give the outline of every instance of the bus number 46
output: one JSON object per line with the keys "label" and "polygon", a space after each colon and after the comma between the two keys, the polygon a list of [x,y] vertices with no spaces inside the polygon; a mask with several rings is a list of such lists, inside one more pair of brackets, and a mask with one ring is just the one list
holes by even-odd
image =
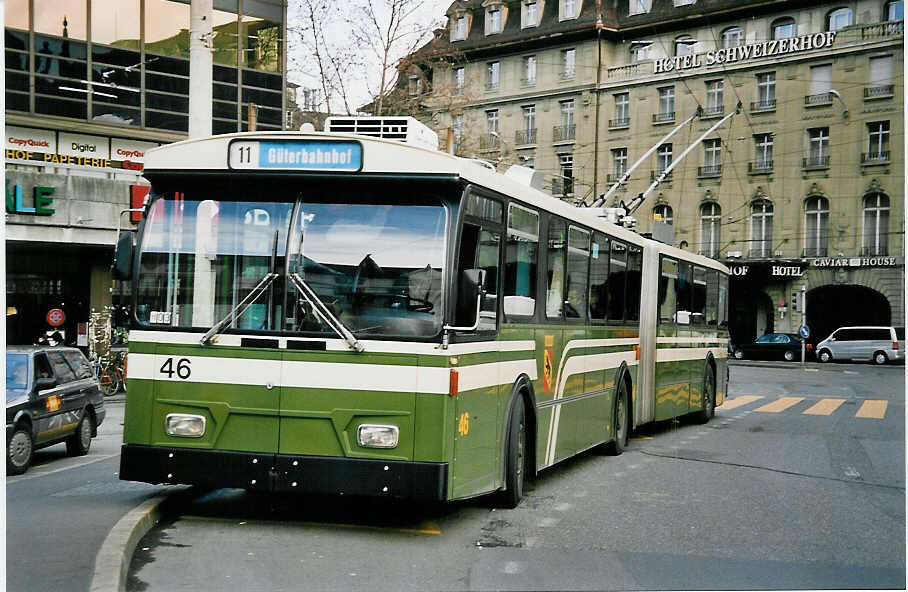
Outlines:
{"label": "bus number 46", "polygon": [[176,363],[176,367],[174,369],[174,358],[168,358],[162,366],[161,365],[160,371],[162,374],[166,374],[168,378],[172,378],[175,373],[179,379],[187,379],[191,376],[190,360],[186,358],[179,359]]}

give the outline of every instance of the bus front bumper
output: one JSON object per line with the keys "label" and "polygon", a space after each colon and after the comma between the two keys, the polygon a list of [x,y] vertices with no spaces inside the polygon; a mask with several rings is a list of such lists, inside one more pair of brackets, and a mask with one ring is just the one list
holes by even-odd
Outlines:
{"label": "bus front bumper", "polygon": [[124,444],[121,450],[120,479],[158,484],[183,484],[223,488],[241,488],[260,491],[403,498],[424,501],[444,501],[446,497],[448,464],[442,463],[379,460],[321,456],[289,455],[200,449],[172,448]]}

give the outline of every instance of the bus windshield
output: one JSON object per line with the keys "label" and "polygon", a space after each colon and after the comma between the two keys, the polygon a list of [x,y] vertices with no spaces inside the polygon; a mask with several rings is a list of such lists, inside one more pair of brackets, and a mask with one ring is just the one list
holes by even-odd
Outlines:
{"label": "bus windshield", "polygon": [[279,201],[226,201],[222,193],[214,199],[188,193],[172,193],[157,199],[152,205],[141,242],[136,311],[139,322],[156,327],[208,329],[225,320],[224,330],[336,334],[314,305],[300,293],[290,275],[310,287],[322,305],[349,330],[359,337],[389,336],[428,337],[438,334],[442,324],[441,293],[445,238],[446,211],[439,200],[424,201],[419,205],[403,205],[377,200],[343,204],[336,194],[332,201],[309,201],[304,194]]}

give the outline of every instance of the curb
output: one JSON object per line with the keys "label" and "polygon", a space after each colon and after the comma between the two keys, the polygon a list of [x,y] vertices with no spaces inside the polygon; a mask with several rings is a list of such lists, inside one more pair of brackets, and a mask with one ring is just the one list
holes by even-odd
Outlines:
{"label": "curb", "polygon": [[190,488],[187,486],[176,491],[170,490],[147,500],[129,512],[116,523],[103,542],[95,560],[95,568],[90,587],[90,592],[125,592],[129,568],[136,545],[145,535],[160,522],[165,513],[165,505],[169,505],[168,500],[172,501]]}

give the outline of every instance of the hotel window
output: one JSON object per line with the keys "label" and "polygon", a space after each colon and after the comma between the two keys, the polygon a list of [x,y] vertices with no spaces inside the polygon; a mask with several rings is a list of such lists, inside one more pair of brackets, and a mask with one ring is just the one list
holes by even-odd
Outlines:
{"label": "hotel window", "polygon": [[674,46],[674,56],[684,56],[693,55],[696,42],[690,35],[683,35],[675,39]]}
{"label": "hotel window", "polygon": [[758,200],[752,203],[751,210],[750,227],[751,241],[750,257],[770,257],[772,254],[773,204],[767,200]]}
{"label": "hotel window", "polygon": [[891,97],[894,89],[893,84],[893,61],[892,56],[880,56],[869,58],[869,86],[865,89],[864,94],[865,99],[870,99],[882,97]]}
{"label": "hotel window", "polygon": [[722,31],[721,36],[721,47],[726,48],[737,47],[743,45],[744,37],[743,30],[739,27],[729,27]]}
{"label": "hotel window", "polygon": [[703,141],[704,149],[704,167],[702,173],[705,175],[716,175],[721,173],[721,139],[708,139]]}
{"label": "hotel window", "polygon": [[575,75],[576,50],[572,48],[561,51],[562,71],[562,79],[566,80],[573,79]]}
{"label": "hotel window", "polygon": [[853,23],[853,13],[851,9],[846,7],[842,7],[831,11],[826,15],[826,31],[836,31],[845,27],[851,26]]}
{"label": "hotel window", "polygon": [[862,255],[868,256],[875,255],[888,255],[888,236],[889,200],[886,195],[879,193],[874,193],[866,196],[863,203]]}
{"label": "hotel window", "polygon": [[710,116],[722,115],[724,108],[724,83],[722,80],[706,81],[706,97],[707,101],[705,115]]}
{"label": "hotel window", "polygon": [[523,85],[532,86],[536,84],[537,62],[536,56],[525,56],[523,59]]}
{"label": "hotel window", "polygon": [[463,140],[464,136],[464,118],[463,114],[458,114],[453,117],[454,140],[455,144],[455,149],[459,148]]}
{"label": "hotel window", "polygon": [[631,62],[636,62],[645,61],[650,59],[650,50],[653,44],[649,43],[642,43],[632,42],[630,50],[630,56]]}
{"label": "hotel window", "polygon": [[539,20],[538,4],[536,0],[524,0],[521,5],[521,10],[522,14],[521,23],[522,28],[533,27],[538,26]]}
{"label": "hotel window", "polygon": [[866,160],[870,161],[877,160],[889,160],[890,121],[880,121],[878,122],[872,122],[867,124],[868,136],[868,152]]}
{"label": "hotel window", "polygon": [[811,78],[810,93],[806,104],[825,104],[832,101],[832,65],[827,63],[826,65],[812,66],[810,69]]}
{"label": "hotel window", "polygon": [[561,117],[561,126],[554,129],[554,141],[564,141],[573,140],[575,136],[574,113],[574,99],[559,102]]}
{"label": "hotel window", "polygon": [[486,86],[487,90],[495,90],[499,88],[500,72],[500,62],[496,61],[487,64],[487,71]]}
{"label": "hotel window", "polygon": [[612,127],[621,127],[629,125],[629,93],[618,93],[614,95],[614,119],[612,123]]}
{"label": "hotel window", "polygon": [[486,23],[485,34],[490,35],[500,33],[502,30],[502,12],[500,4],[487,8],[486,14]]}
{"label": "hotel window", "polygon": [[808,154],[805,165],[809,167],[824,167],[829,165],[829,127],[823,127],[821,128],[808,129]]}
{"label": "hotel window", "polygon": [[773,167],[773,135],[769,133],[754,135],[755,149],[755,158],[752,166],[752,170],[771,170]]}
{"label": "hotel window", "polygon": [[560,13],[559,20],[575,19],[578,15],[578,5],[581,0],[559,0],[560,6]]}
{"label": "hotel window", "polygon": [[457,67],[453,69],[454,87],[454,95],[461,95],[464,93],[465,81],[465,67]]}
{"label": "hotel window", "polygon": [[700,229],[701,239],[700,254],[710,257],[718,257],[720,246],[721,210],[719,204],[712,202],[708,202],[701,205],[700,210]]}
{"label": "hotel window", "polygon": [[666,224],[673,225],[673,209],[667,204],[658,204],[653,209],[653,216],[654,220],[660,220]]}
{"label": "hotel window", "polygon": [[673,156],[673,150],[671,142],[661,145],[657,150],[657,174],[661,174],[665,170],[671,165]]}
{"label": "hotel window", "polygon": [[775,108],[776,102],[776,81],[775,72],[769,72],[765,73],[757,74],[757,101],[755,107],[762,109],[770,109]]}
{"label": "hotel window", "polygon": [[615,182],[621,178],[626,173],[628,156],[626,147],[611,149],[612,159],[613,178],[609,182]]}
{"label": "hotel window", "polygon": [[797,32],[797,26],[794,19],[789,17],[774,20],[771,26],[771,39],[776,40],[792,38],[796,36]]}
{"label": "hotel window", "polygon": [[805,234],[804,257],[825,257],[827,253],[829,207],[828,200],[820,195],[808,199],[805,203]]}
{"label": "hotel window", "polygon": [[675,112],[675,90],[673,86],[658,88],[658,111],[656,117],[656,121],[670,121],[674,120]]}
{"label": "hotel window", "polygon": [[465,40],[467,36],[467,16],[460,16],[455,18],[452,25],[451,41]]}
{"label": "hotel window", "polygon": [[903,0],[890,0],[884,4],[884,20],[892,21],[895,20],[903,20],[904,16],[903,7]]}
{"label": "hotel window", "polygon": [[649,13],[651,8],[652,0],[628,0],[629,8],[629,16],[633,15]]}
{"label": "hotel window", "polygon": [[408,75],[408,92],[409,96],[416,96],[420,94],[421,90],[421,82],[419,76],[414,74]]}
{"label": "hotel window", "polygon": [[485,144],[480,146],[481,150],[483,148],[493,149],[498,148],[500,143],[499,126],[499,111],[496,109],[486,111],[487,129],[487,136]]}
{"label": "hotel window", "polygon": [[558,153],[559,165],[559,182],[554,185],[560,189],[557,193],[568,195],[573,193],[573,155],[570,153]]}
{"label": "hotel window", "polygon": [[535,116],[536,112],[535,105],[527,105],[522,107],[523,129],[518,133],[517,144],[532,144],[536,143],[536,137]]}

